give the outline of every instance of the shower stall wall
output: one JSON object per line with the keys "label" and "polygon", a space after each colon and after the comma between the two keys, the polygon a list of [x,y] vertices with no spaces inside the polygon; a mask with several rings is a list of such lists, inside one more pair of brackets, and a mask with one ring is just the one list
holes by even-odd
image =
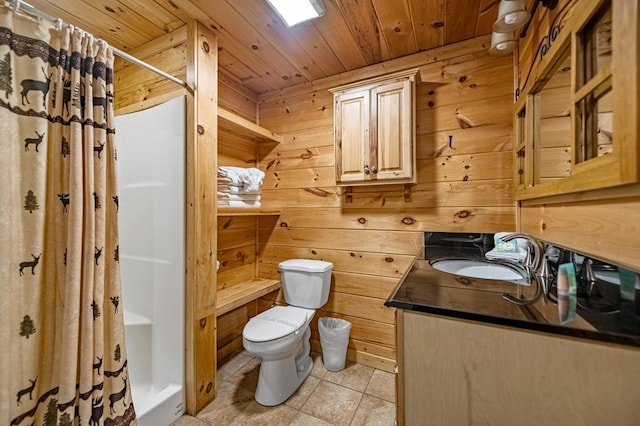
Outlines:
{"label": "shower stall wall", "polygon": [[140,426],[167,426],[184,413],[184,321],[185,157],[185,98],[178,98],[147,110],[116,117],[118,171],[119,175],[119,204],[120,258],[126,341],[133,400]]}

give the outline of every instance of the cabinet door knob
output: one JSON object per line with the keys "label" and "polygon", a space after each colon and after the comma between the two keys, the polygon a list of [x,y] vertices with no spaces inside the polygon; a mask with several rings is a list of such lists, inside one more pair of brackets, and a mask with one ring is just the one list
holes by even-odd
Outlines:
{"label": "cabinet door knob", "polygon": [[371,171],[375,174],[379,173],[378,172],[377,168],[375,167],[377,166],[373,166]]}
{"label": "cabinet door knob", "polygon": [[368,165],[365,165],[363,171],[364,169],[364,173],[368,175],[370,173]]}

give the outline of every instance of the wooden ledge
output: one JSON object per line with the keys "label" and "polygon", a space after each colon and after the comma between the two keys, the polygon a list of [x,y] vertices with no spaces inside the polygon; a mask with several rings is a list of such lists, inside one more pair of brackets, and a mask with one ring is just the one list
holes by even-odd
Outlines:
{"label": "wooden ledge", "polygon": [[226,313],[273,291],[280,289],[281,285],[279,280],[256,278],[255,279],[230,286],[217,291],[216,310],[216,316],[220,316]]}
{"label": "wooden ledge", "polygon": [[238,134],[253,139],[258,142],[274,142],[279,143],[283,141],[281,136],[237,115],[232,112],[220,107],[218,107],[219,128],[225,129],[233,133]]}
{"label": "wooden ledge", "polygon": [[246,207],[224,207],[220,206],[222,207],[217,207],[217,216],[269,216],[267,215],[275,216],[280,215],[281,211],[277,209],[269,209]]}

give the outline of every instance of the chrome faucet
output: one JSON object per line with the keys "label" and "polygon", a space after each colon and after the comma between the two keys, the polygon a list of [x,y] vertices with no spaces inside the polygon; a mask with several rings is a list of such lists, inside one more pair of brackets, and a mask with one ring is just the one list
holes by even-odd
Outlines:
{"label": "chrome faucet", "polygon": [[525,265],[533,270],[533,271],[538,272],[541,266],[543,258],[544,252],[544,247],[543,243],[535,238],[528,234],[515,232],[517,233],[511,233],[506,235],[501,238],[504,241],[510,241],[513,239],[525,239],[530,243],[529,247],[533,249],[533,253],[528,252],[528,256],[525,259]]}
{"label": "chrome faucet", "polygon": [[511,294],[503,294],[503,298],[513,303],[520,305],[527,305],[535,303],[543,294],[543,286],[545,294],[548,294],[548,265],[546,262],[544,244],[540,241],[528,234],[515,232],[505,235],[501,239],[506,242],[517,238],[526,240],[530,243],[527,249],[527,255],[524,261],[524,265],[527,269],[530,278],[530,282],[534,287],[535,291],[534,295],[528,298],[518,297]]}

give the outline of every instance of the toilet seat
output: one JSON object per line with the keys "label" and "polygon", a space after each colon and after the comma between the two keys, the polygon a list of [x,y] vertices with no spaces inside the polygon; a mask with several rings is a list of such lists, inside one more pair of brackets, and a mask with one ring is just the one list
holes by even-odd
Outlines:
{"label": "toilet seat", "polygon": [[243,333],[243,337],[248,340],[254,342],[266,342],[280,339],[288,335],[299,333],[301,328],[306,324],[308,319],[312,317],[316,311],[292,306],[276,306],[265,311],[250,319],[244,328]]}

